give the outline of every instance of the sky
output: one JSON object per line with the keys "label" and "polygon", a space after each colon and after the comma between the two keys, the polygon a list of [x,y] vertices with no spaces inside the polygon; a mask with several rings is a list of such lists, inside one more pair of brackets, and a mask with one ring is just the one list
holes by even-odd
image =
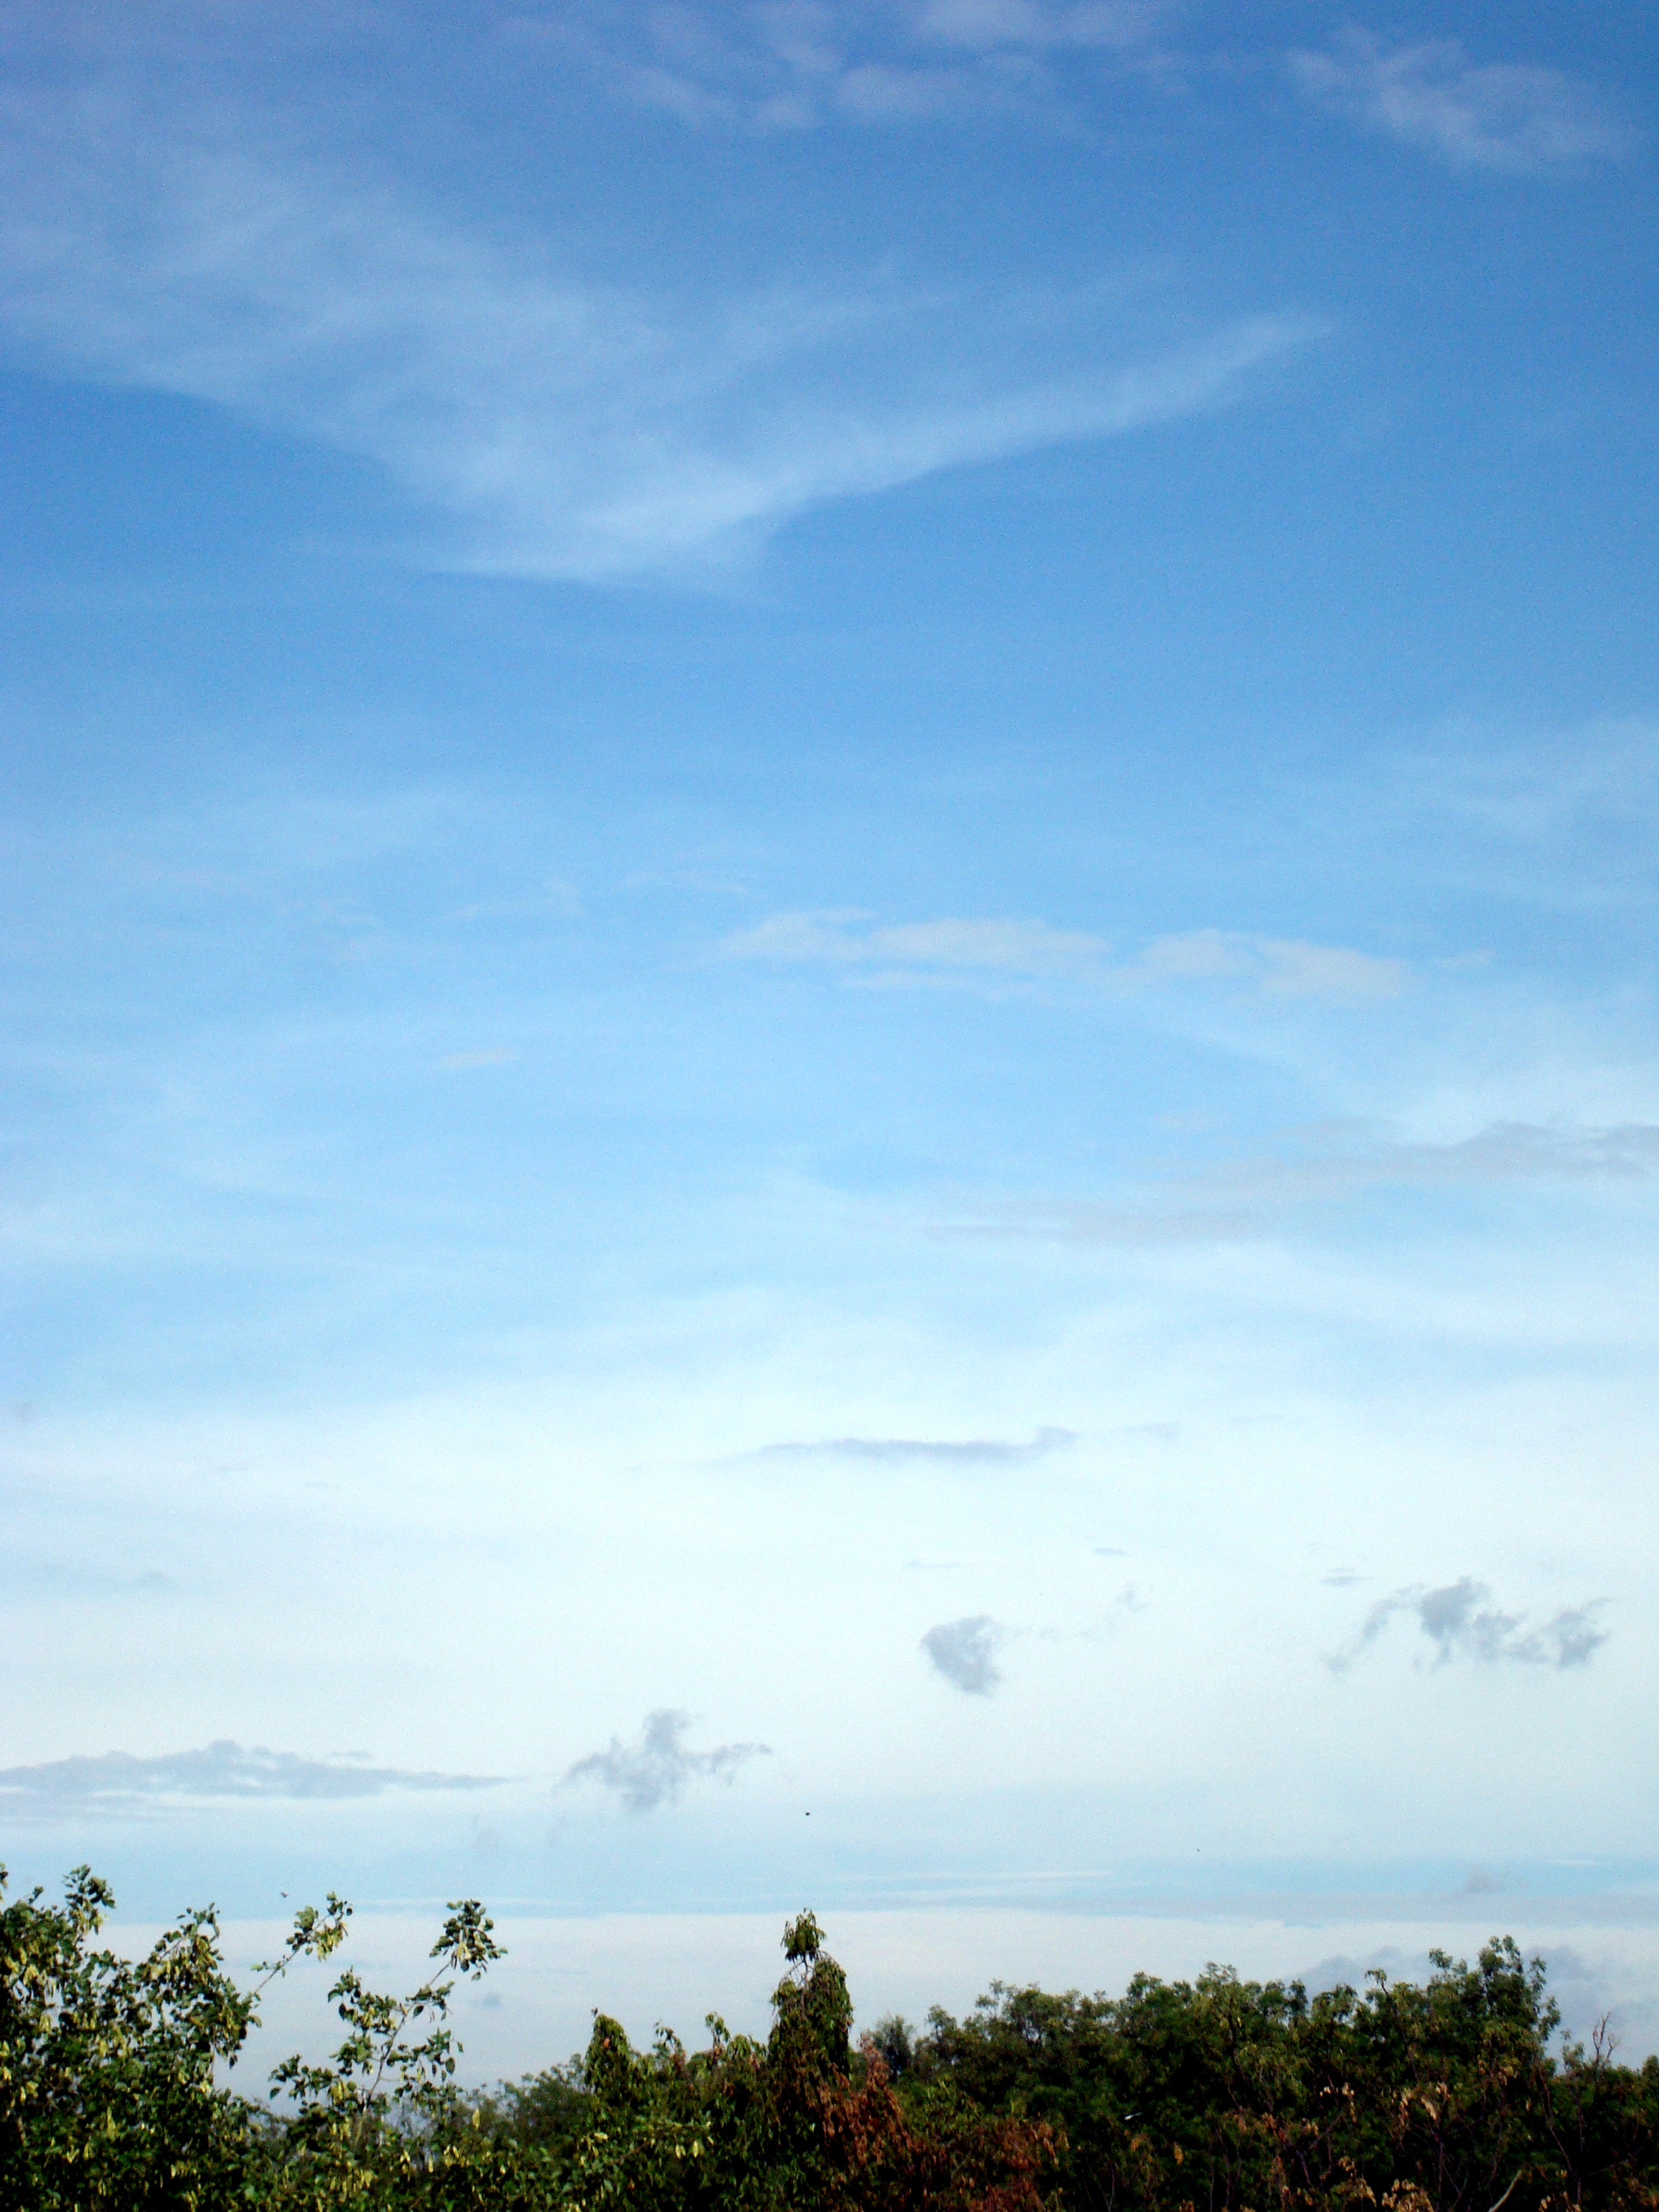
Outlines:
{"label": "sky", "polygon": [[1648,9],[1147,0],[0,0],[0,1210],[1,1857],[24,1883],[92,1861],[137,1926],[211,1897],[250,1926],[330,1887],[391,1918],[465,1893],[570,1943],[580,2002],[607,1960],[650,2018],[650,1974],[805,1905],[865,1931],[879,1986],[1010,1943],[1051,1982],[1127,1972],[1128,1929],[1163,1972],[1235,1933],[1259,1972],[1474,1943],[1498,1927],[1603,1931],[1572,1986],[1659,2046],[1655,1436],[1659,1110],[1654,995],[1659,690],[1654,650],[1659,76]]}

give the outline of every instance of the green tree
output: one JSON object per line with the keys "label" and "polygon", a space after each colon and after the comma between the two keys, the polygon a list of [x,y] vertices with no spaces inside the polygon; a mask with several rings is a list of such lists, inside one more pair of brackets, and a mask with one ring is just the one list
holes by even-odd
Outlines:
{"label": "green tree", "polygon": [[[254,2014],[254,1997],[239,1990],[222,1970],[217,1917],[211,1909],[185,1913],[141,1960],[128,1961],[94,1943],[113,1901],[107,1886],[82,1867],[70,1876],[62,1905],[43,1905],[40,1889],[0,1906],[0,2209],[18,2212],[151,2212],[151,2208],[207,2208],[229,2200],[241,2183],[247,2132],[244,2106],[216,2080],[218,2067],[235,2062]],[[0,1868],[0,1899],[8,1877]]]}
{"label": "green tree", "polygon": [[1373,1974],[1363,1991],[1250,1983],[1215,1966],[1190,1984],[1137,1977],[1118,1999],[995,1985],[964,2021],[935,2010],[923,2036],[890,2018],[854,2047],[848,1986],[810,1912],[787,1923],[768,2037],[735,2036],[710,2014],[706,2047],[690,2052],[665,2028],[644,2051],[601,2014],[582,2058],[481,2098],[462,2093],[449,2012],[453,1990],[503,1955],[481,1905],[454,1902],[431,1953],[436,1970],[408,1996],[383,1996],[344,1966],[329,1993],[345,2033],[326,2060],[285,2059],[262,2102],[228,2086],[266,1986],[300,1960],[328,1960],[346,1942],[351,1908],[337,1897],[299,1912],[283,1950],[245,1992],[225,1974],[214,1911],[186,1912],[136,1961],[100,1944],[111,1893],[84,1868],[70,1876],[62,1904],[0,1893],[0,2212],[1659,2212],[1659,2063],[1619,2067],[1606,2034],[1559,2050],[1542,1966],[1498,1938],[1470,1965],[1438,1954],[1421,1986]]}

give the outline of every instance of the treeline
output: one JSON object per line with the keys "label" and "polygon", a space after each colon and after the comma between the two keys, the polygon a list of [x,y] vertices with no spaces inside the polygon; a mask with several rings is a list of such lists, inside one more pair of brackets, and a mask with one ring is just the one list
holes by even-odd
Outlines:
{"label": "treeline", "polygon": [[994,1986],[964,2021],[935,2009],[924,2033],[890,2018],[854,2046],[848,1986],[811,1913],[789,1923],[767,2039],[732,2034],[711,2015],[705,2047],[690,2052],[665,2031],[644,2051],[601,2014],[583,2057],[480,2097],[459,2087],[447,2010],[457,1980],[482,1974],[501,1953],[477,1902],[453,1905],[434,1950],[434,1978],[400,1999],[373,1992],[348,1968],[330,1991],[345,2035],[327,2062],[286,2061],[263,2100],[240,2095],[227,2079],[255,2021],[260,1990],[300,1957],[330,1958],[343,1942],[350,1908],[337,1899],[300,1914],[283,1951],[244,1990],[225,1973],[215,1913],[185,1914],[143,1960],[125,1960],[97,1942],[110,1893],[82,1869],[58,1904],[0,1894],[0,2212],[311,2212],[350,2205],[377,2212],[1220,2212],[1220,2208],[1375,2208],[1388,2212],[1566,2212],[1566,2207],[1659,2212],[1659,2063],[1619,2066],[1604,2038],[1559,2048],[1542,1965],[1498,1939],[1470,1966],[1437,1954],[1431,1979],[1308,1995],[1300,1984],[1249,1984],[1215,1969],[1189,1984],[1138,1977],[1118,1999]]}

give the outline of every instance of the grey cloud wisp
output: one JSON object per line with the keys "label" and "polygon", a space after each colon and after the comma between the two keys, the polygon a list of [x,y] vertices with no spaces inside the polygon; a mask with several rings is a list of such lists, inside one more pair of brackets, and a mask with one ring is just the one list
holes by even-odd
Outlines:
{"label": "grey cloud wisp", "polygon": [[14,1817],[112,1816],[160,1810],[170,1803],[219,1800],[336,1800],[371,1798],[392,1791],[472,1791],[501,1786],[508,1778],[399,1769],[352,1757],[318,1759],[220,1739],[198,1750],[145,1757],[115,1751],[0,1770],[0,1810]]}
{"label": "grey cloud wisp", "polygon": [[1346,1672],[1376,1644],[1395,1618],[1413,1619],[1435,1654],[1433,1664],[1441,1667],[1462,1657],[1486,1664],[1504,1662],[1565,1669],[1586,1665],[1608,1634],[1596,1624],[1603,1601],[1596,1600],[1561,1610],[1537,1626],[1529,1626],[1527,1615],[1504,1612],[1493,1604],[1492,1590],[1474,1578],[1437,1588],[1410,1586],[1397,1590],[1371,1607],[1353,1641],[1326,1660],[1334,1673]]}
{"label": "grey cloud wisp", "polygon": [[[1181,11],[1165,0],[869,0],[834,8],[696,6],[592,10],[569,39],[615,93],[696,127],[774,132],[841,126],[886,128],[990,113],[1045,116],[1085,112],[1128,69],[1149,73],[1150,82],[1180,81],[1165,65],[1178,54],[1194,59],[1192,40],[1171,41]],[[1625,155],[1633,137],[1624,119],[1596,88],[1561,69],[1510,58],[1474,59],[1455,38],[1391,44],[1356,26],[1324,50],[1295,52],[1287,58],[1291,78],[1304,96],[1324,108],[1463,168],[1511,173],[1570,167]]]}
{"label": "grey cloud wisp", "polygon": [[1002,1679],[994,1658],[1008,1632],[990,1616],[981,1614],[933,1626],[921,1638],[921,1647],[938,1673],[960,1692],[969,1695],[990,1697]]}
{"label": "grey cloud wisp", "polygon": [[689,1750],[681,1741],[691,1725],[691,1716],[683,1710],[655,1709],[645,1717],[639,1742],[628,1746],[614,1736],[607,1747],[574,1763],[563,1777],[561,1788],[591,1779],[616,1794],[630,1812],[643,1813],[679,1798],[690,1781],[702,1777],[729,1783],[739,1768],[753,1758],[769,1756],[769,1747],[758,1741],[728,1744],[704,1751]]}

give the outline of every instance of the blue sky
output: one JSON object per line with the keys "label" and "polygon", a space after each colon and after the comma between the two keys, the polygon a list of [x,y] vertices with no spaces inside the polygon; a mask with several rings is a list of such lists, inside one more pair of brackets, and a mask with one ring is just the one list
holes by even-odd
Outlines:
{"label": "blue sky", "polygon": [[392,1899],[483,1889],[542,1912],[644,1911],[1285,1899],[1310,1926],[1341,1897],[1576,1896],[1642,1917],[1653,1867],[1654,854],[1655,63],[1646,10],[888,0],[843,6],[71,5],[1,7],[0,335],[4,878],[3,1856],[32,1879],[91,1856],[149,1913],[210,1892],[250,1916],[309,1881]]}

